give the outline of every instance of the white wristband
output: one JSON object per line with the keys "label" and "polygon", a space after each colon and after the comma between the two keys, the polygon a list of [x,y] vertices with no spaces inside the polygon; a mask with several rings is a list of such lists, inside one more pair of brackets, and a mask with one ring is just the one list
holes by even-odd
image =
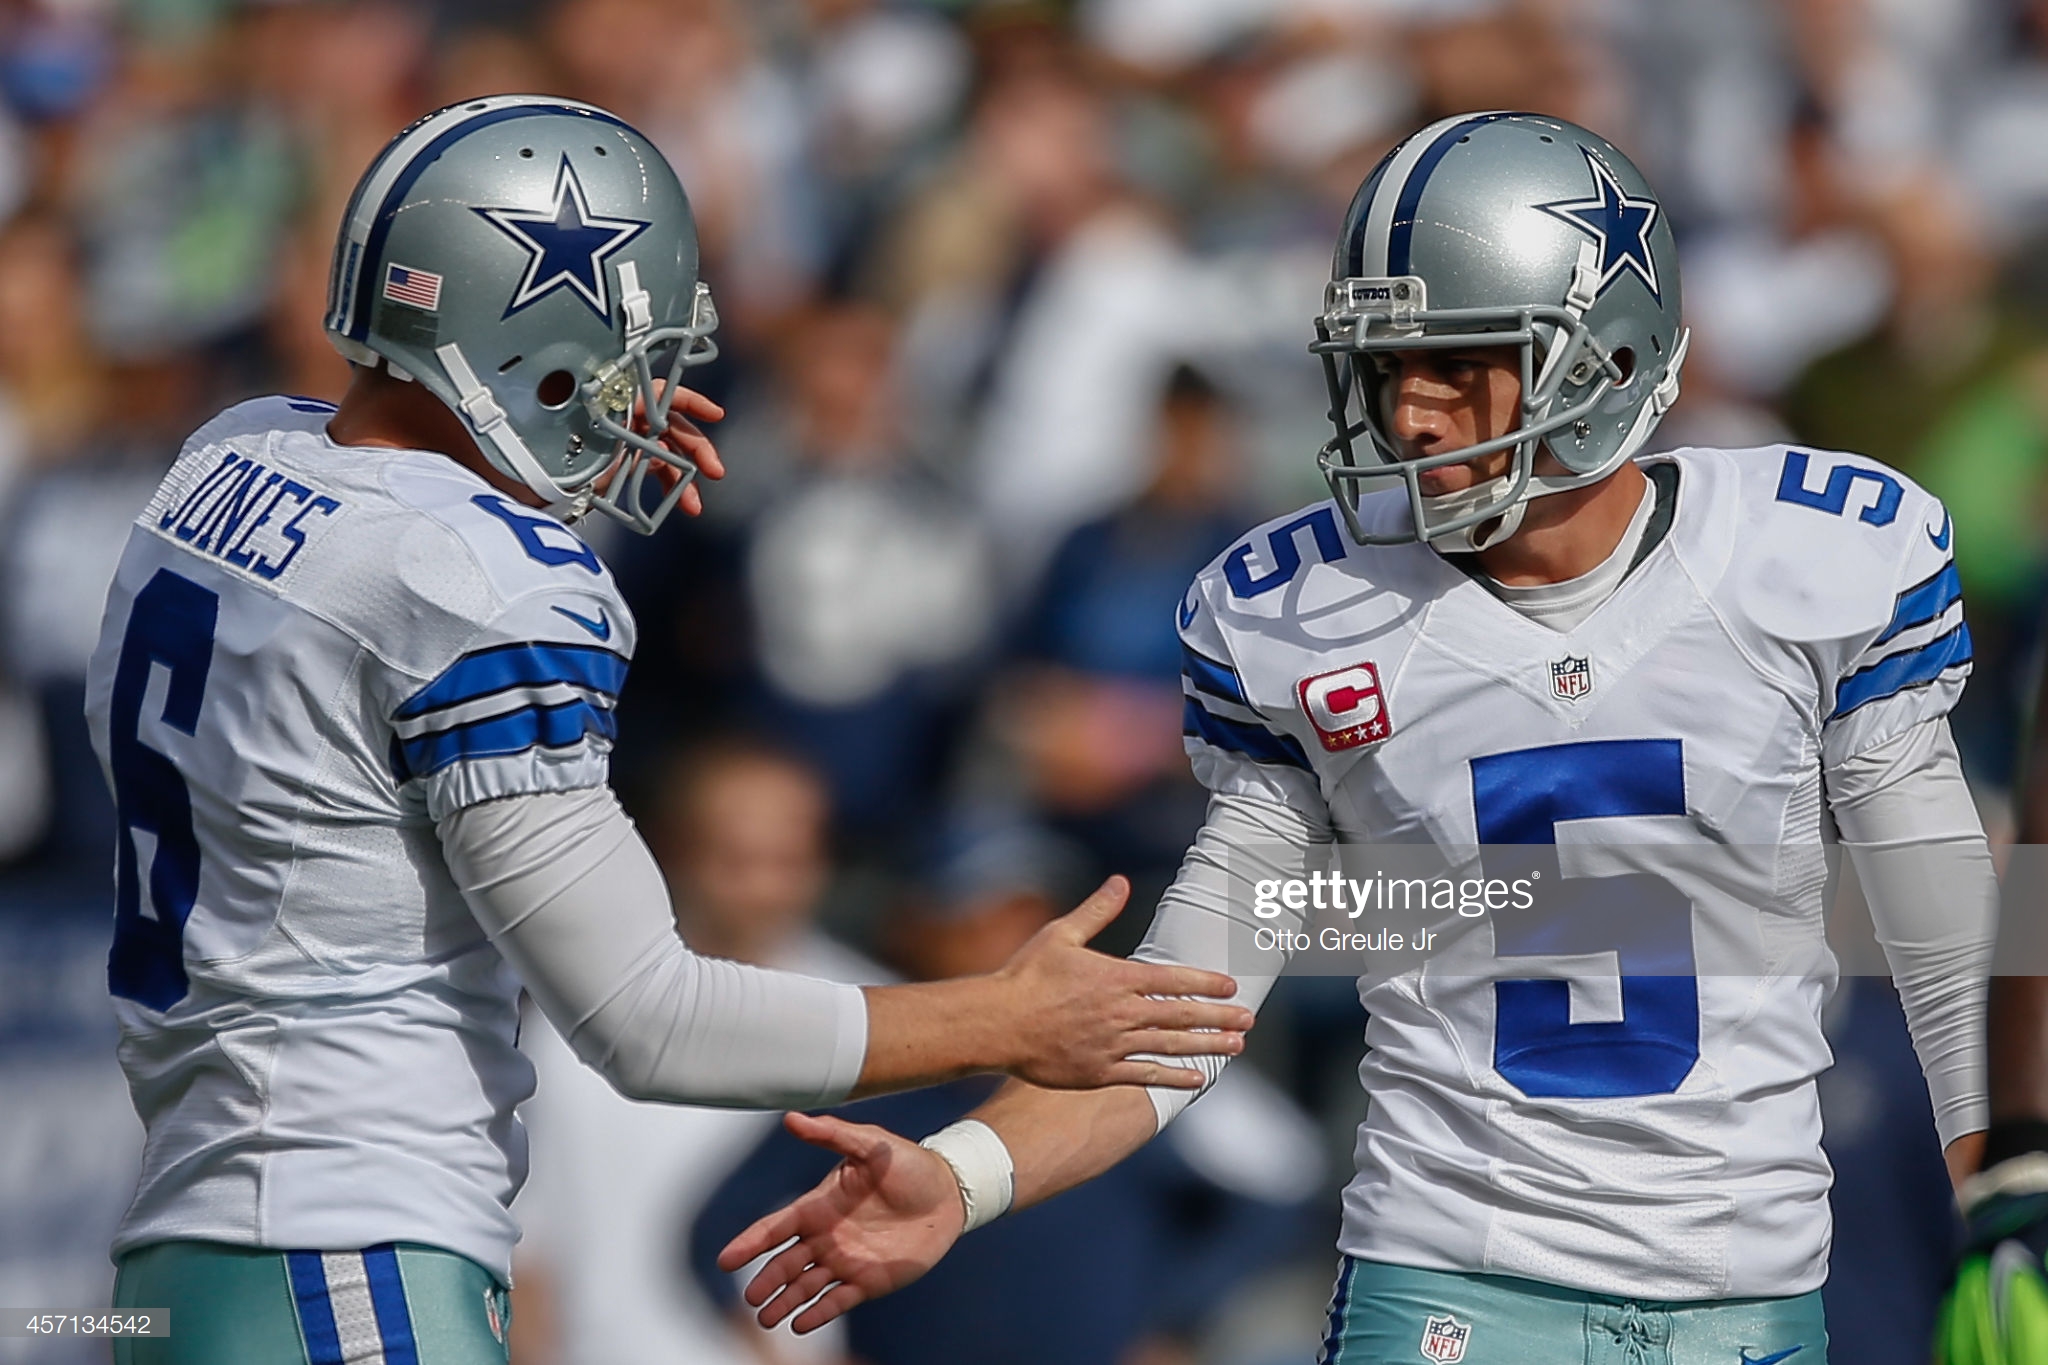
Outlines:
{"label": "white wristband", "polygon": [[940,1156],[952,1170],[966,1211],[963,1233],[987,1224],[1009,1210],[1014,1196],[1014,1167],[1010,1151],[993,1129],[979,1120],[965,1119],[954,1123],[924,1138],[920,1144]]}

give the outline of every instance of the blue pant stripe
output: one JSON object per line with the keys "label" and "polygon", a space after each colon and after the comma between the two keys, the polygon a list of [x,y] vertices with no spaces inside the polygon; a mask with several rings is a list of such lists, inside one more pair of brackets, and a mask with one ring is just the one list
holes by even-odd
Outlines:
{"label": "blue pant stripe", "polygon": [[1352,1279],[1358,1262],[1347,1256],[1341,1269],[1333,1292],[1326,1335],[1317,1359],[1317,1365],[1337,1365],[1346,1333],[1346,1322]]}
{"label": "blue pant stripe", "polygon": [[373,1307],[383,1347],[386,1365],[419,1365],[418,1351],[395,1247],[390,1243],[364,1249],[362,1253]]}
{"label": "blue pant stripe", "polygon": [[291,1251],[286,1253],[289,1275],[309,1365],[345,1365],[330,1299],[321,1253],[317,1251]]}

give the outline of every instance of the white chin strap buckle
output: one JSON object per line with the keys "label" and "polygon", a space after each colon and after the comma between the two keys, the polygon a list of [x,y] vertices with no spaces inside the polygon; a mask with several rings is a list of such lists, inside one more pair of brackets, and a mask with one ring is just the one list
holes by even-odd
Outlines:
{"label": "white chin strap buckle", "polygon": [[[1517,500],[1500,509],[1496,517],[1481,520],[1463,528],[1437,535],[1430,535],[1426,524],[1417,530],[1427,542],[1440,551],[1455,553],[1478,552],[1506,540],[1518,529],[1526,510],[1527,498]],[[1511,476],[1503,475],[1482,481],[1458,492],[1423,497],[1424,511],[1442,512],[1447,522],[1496,504],[1513,482]]]}

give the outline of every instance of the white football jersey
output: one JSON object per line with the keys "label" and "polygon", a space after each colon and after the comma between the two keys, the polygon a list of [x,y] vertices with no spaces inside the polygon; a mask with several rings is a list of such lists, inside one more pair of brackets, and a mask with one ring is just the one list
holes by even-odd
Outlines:
{"label": "white football jersey", "polygon": [[[1429,845],[1456,859],[1478,845],[1555,845],[1564,876],[1599,875],[1600,844],[1714,847],[1713,876],[1638,886],[1629,908],[1635,943],[1573,943],[1510,913],[1489,916],[1456,947],[1398,975],[1360,980],[1368,1049],[1359,1074],[1369,1095],[1340,1247],[1356,1257],[1434,1269],[1499,1273],[1636,1298],[1691,1299],[1802,1294],[1825,1279],[1830,1229],[1815,1076],[1831,1063],[1818,1018],[1836,971],[1823,937],[1824,843],[1832,839],[1821,770],[1946,712],[1958,698],[1971,659],[1944,508],[1901,476],[1862,457],[1777,448],[1675,451],[1676,501],[1670,529],[1606,602],[1569,634],[1530,621],[1427,546],[1357,547],[1327,502],[1259,527],[1202,572],[1181,608],[1188,746],[1197,774],[1212,790],[1286,801],[1348,845]],[[1395,530],[1408,516],[1401,494],[1366,499],[1367,527]]]}
{"label": "white football jersey", "polygon": [[442,860],[434,821],[463,806],[499,796],[589,788],[607,781],[614,706],[633,646],[633,623],[605,565],[559,521],[517,504],[442,454],[336,446],[324,433],[331,405],[272,397],[233,407],[196,433],[129,535],[89,674],[88,719],[119,808],[116,934],[108,971],[121,1026],[121,1058],[149,1136],[139,1188],[114,1250],[180,1237],[282,1248],[347,1248],[404,1240],[449,1248],[507,1277],[515,1229],[506,1209],[525,1174],[525,1139],[512,1110],[532,1092],[532,1070],[515,1049],[518,983],[473,919]]}

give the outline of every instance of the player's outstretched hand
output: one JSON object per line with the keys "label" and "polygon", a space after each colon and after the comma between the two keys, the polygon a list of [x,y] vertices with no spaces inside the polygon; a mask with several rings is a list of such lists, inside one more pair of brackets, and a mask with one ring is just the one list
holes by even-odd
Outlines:
{"label": "player's outstretched hand", "polygon": [[811,1192],[751,1225],[723,1248],[717,1264],[732,1273],[772,1248],[783,1247],[749,1282],[743,1295],[763,1326],[772,1328],[796,1312],[793,1329],[801,1334],[817,1329],[861,1302],[889,1293],[920,1277],[943,1257],[960,1235],[966,1215],[952,1170],[937,1154],[879,1127],[790,1112],[783,1122],[794,1135],[839,1154],[844,1159]]}
{"label": "player's outstretched hand", "polygon": [[[679,385],[669,409],[663,444],[695,465],[700,478],[714,480],[723,478],[726,471],[714,444],[697,423],[720,420],[726,415],[723,407],[694,390]],[[678,504],[680,510],[691,516],[700,515],[704,507],[700,490],[694,482],[683,494]],[[664,492],[672,488],[682,471],[655,461],[654,474],[661,482]],[[635,430],[646,431],[645,401],[635,400]],[[656,380],[657,388],[665,381]]]}
{"label": "player's outstretched hand", "polygon": [[2035,1153],[2005,1161],[1965,1184],[1963,1191],[1969,1226],[1968,1245],[1939,1316],[1935,1356],[1937,1365],[2027,1365],[2048,1360],[2048,1278],[2044,1278],[2044,1255],[2048,1255],[2048,1153]]}
{"label": "player's outstretched hand", "polygon": [[1096,952],[1084,946],[1120,913],[1131,889],[1123,877],[1111,877],[1075,910],[1045,926],[996,973],[996,984],[1016,1046],[1008,1073],[1045,1088],[1078,1089],[1118,1084],[1163,1085],[1197,1089],[1205,1079],[1199,1071],[1132,1058],[1141,1053],[1181,1056],[1237,1054],[1254,1019],[1249,1009],[1225,1003],[1237,990],[1228,975],[1188,967],[1140,963]]}

